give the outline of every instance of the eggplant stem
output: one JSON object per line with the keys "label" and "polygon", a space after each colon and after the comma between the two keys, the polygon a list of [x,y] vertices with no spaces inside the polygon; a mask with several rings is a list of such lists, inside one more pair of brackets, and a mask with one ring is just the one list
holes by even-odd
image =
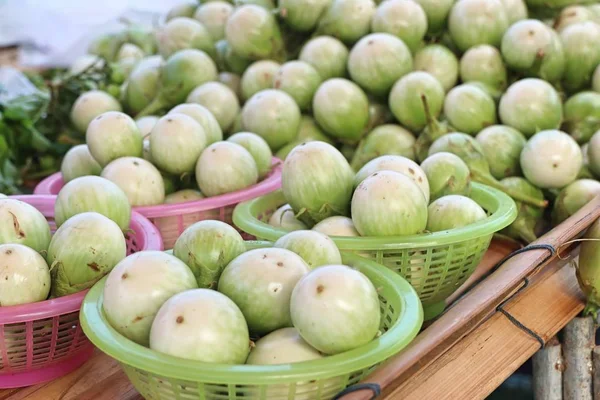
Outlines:
{"label": "eggplant stem", "polygon": [[595,322],[597,320],[598,308],[598,306],[588,301],[583,311],[582,312],[582,316],[592,316]]}
{"label": "eggplant stem", "polygon": [[430,111],[426,95],[422,94],[421,95],[421,101],[423,105],[427,124],[430,128],[431,129],[434,123],[433,118]]}
{"label": "eggplant stem", "polygon": [[473,178],[474,180],[492,187],[502,191],[511,196],[514,200],[522,202],[536,207],[543,208],[547,207],[549,201],[545,200],[541,200],[505,187],[498,181],[490,176],[490,177],[478,174],[473,174]]}
{"label": "eggplant stem", "polygon": [[165,105],[162,100],[160,96],[157,96],[144,108],[135,116],[135,120],[141,117],[155,114],[158,111],[165,107]]}
{"label": "eggplant stem", "polygon": [[519,230],[519,235],[522,239],[528,243],[528,244],[533,242],[538,239],[534,232],[528,227],[522,227],[524,228]]}
{"label": "eggplant stem", "polygon": [[299,212],[294,215],[296,219],[298,219],[304,214],[308,211],[307,208],[303,207]]}
{"label": "eggplant stem", "polygon": [[516,244],[514,245],[519,245],[522,247],[523,247],[523,243],[513,237],[507,235],[503,233],[497,232],[492,236],[495,238],[506,241],[511,241],[509,242]]}

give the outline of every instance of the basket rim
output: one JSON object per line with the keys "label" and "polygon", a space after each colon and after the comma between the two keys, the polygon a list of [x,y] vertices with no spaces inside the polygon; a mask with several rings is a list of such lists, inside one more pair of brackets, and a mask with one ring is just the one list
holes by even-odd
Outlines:
{"label": "basket rim", "polygon": [[123,364],[166,378],[215,384],[259,385],[295,382],[314,379],[325,379],[339,376],[370,367],[381,362],[400,351],[414,339],[420,330],[423,322],[423,312],[422,305],[416,292],[407,281],[390,270],[374,262],[352,254],[343,253],[344,262],[360,263],[362,269],[378,275],[391,288],[395,291],[402,305],[399,317],[388,331],[371,342],[354,350],[316,360],[292,364],[268,365],[237,365],[205,363],[162,354],[140,345],[126,338],[111,327],[102,311],[103,292],[106,276],[89,291],[84,300],[80,315],[80,321],[85,334],[93,344],[106,354]]}
{"label": "basket rim", "polygon": [[[263,180],[249,187],[233,192],[198,200],[180,203],[132,207],[132,209],[148,218],[156,218],[177,216],[183,214],[206,211],[212,209],[224,207],[264,195],[277,189],[281,186],[282,161],[276,157],[272,157],[271,163],[272,169]],[[34,194],[39,195],[56,195],[59,193],[53,193],[57,186],[63,187],[62,176],[60,172],[56,172],[43,180],[35,187]]]}
{"label": "basket rim", "polygon": [[[518,211],[514,200],[502,191],[473,181],[470,197],[479,204],[488,202],[495,203],[496,210],[490,215],[484,219],[463,227],[444,231],[403,236],[376,237],[372,236],[350,237],[330,236],[341,250],[396,250],[426,247],[434,247],[456,243],[492,234],[508,226],[516,219]],[[233,223],[247,233],[266,240],[275,241],[289,232],[281,228],[272,226],[256,218],[253,213],[261,200],[276,196],[282,196],[284,192],[280,189],[263,196],[243,202],[237,205],[233,214]]]}
{"label": "basket rim", "polygon": [[[82,301],[89,290],[90,289],[54,299],[45,300],[33,303],[11,306],[0,307],[0,324],[6,324],[19,323],[54,317],[60,315],[78,311],[81,307]],[[144,249],[139,250],[163,250],[163,244],[162,239],[158,230],[153,224],[140,214],[136,212],[132,212],[130,227],[137,232],[143,232],[145,244]],[[52,195],[14,195],[7,198],[23,201],[34,206],[46,217],[54,217],[54,204],[56,196]]]}
{"label": "basket rim", "polygon": [[79,311],[83,301],[89,289],[69,295],[53,299],[32,303],[12,306],[0,307],[0,325],[28,322],[37,320],[50,318],[61,315]]}

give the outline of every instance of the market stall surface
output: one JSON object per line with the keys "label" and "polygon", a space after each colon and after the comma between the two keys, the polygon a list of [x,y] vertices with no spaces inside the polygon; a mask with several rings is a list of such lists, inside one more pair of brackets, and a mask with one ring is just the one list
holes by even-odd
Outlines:
{"label": "market stall surface", "polygon": [[96,349],[93,357],[79,369],[63,377],[48,383],[20,389],[0,390],[0,400],[18,400],[22,399],[33,400],[93,400],[142,400],[143,398],[133,387],[117,362]]}
{"label": "market stall surface", "polygon": [[[432,348],[427,348],[427,340],[419,339],[404,352],[408,357],[397,356],[371,377],[376,381],[381,379],[382,386],[386,384],[382,398],[416,398],[416,393],[438,393],[437,387],[447,391],[449,386],[433,384],[441,379],[446,382],[453,382],[457,373],[467,378],[480,389],[470,393],[469,398],[486,398],[482,390],[490,392],[528,358],[529,350],[534,351],[537,343],[518,329],[505,317],[498,313],[457,340],[436,343]],[[96,349],[94,356],[79,369],[54,381],[26,388],[0,390],[0,400],[117,400],[139,400],[144,399],[131,384],[117,362]],[[510,309],[536,328],[542,327],[555,329],[562,325],[583,306],[573,271],[569,265],[570,259],[553,261],[538,278],[521,296]],[[488,273],[496,263],[515,248],[512,243],[495,240],[476,272],[460,291],[449,300],[458,300],[457,304],[467,300],[477,290],[463,291]],[[548,307],[554,307],[554,313],[543,312],[535,324],[525,317],[532,301],[538,301],[543,298],[555,298],[562,306],[556,309],[557,302],[548,302]],[[424,345],[431,362],[413,362],[410,355]],[[490,375],[481,373],[483,363],[493,368],[496,379],[490,379]],[[347,398],[370,398],[369,393],[361,392]],[[437,327],[444,325],[444,315],[437,322]],[[542,316],[551,317],[552,321],[542,321]],[[506,356],[495,358],[499,350]],[[399,386],[397,377],[402,377],[403,383]],[[486,380],[487,385],[479,385],[482,379]],[[493,277],[483,282],[488,286]],[[498,362],[489,363],[490,356]],[[514,346],[519,347],[523,351],[515,351]],[[506,345],[512,349],[504,352]],[[554,322],[556,318],[562,319],[559,323]],[[433,329],[431,325],[424,332]],[[485,371],[493,372],[486,366]]]}

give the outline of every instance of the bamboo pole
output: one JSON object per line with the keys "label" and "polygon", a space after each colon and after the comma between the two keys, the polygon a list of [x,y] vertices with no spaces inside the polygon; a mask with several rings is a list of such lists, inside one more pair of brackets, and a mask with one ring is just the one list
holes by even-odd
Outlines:
{"label": "bamboo pole", "polygon": [[563,351],[566,367],[563,376],[563,396],[564,400],[592,400],[592,372],[593,368],[592,359],[592,352],[595,346],[595,329],[593,318],[588,317],[584,318],[576,318],[567,325],[564,330],[564,336]]}
{"label": "bamboo pole", "polygon": [[535,400],[562,400],[562,373],[564,369],[564,364],[562,360],[561,345],[557,338],[553,336],[547,344],[545,348],[539,350],[533,357],[533,388]]}
{"label": "bamboo pole", "polygon": [[[539,342],[530,335],[515,325],[504,314],[496,313],[451,347],[433,362],[424,367],[393,390],[382,391],[381,400],[428,400],[432,399],[465,400],[485,399],[523,364],[541,348]],[[569,260],[556,259],[541,272],[533,277],[530,285],[505,306],[505,310],[513,316],[525,326],[544,338],[552,338],[567,324],[583,310],[585,302]],[[364,390],[353,394],[366,394],[365,399],[372,399],[372,392]],[[356,399],[344,395],[343,400]]]}
{"label": "bamboo pole", "polygon": [[594,400],[600,400],[600,346],[594,348],[593,353],[593,397]]}

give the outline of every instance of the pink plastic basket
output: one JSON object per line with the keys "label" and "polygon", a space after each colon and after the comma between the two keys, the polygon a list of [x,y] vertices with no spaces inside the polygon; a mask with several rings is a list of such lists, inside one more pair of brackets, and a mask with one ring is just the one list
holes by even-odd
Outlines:
{"label": "pink plastic basket", "polygon": [[[92,356],[94,348],[82,332],[79,322],[79,310],[87,291],[31,304],[6,307],[0,307],[0,389],[21,387],[50,381],[75,370]],[[143,250],[163,250],[163,244],[157,228],[139,213],[133,212],[130,226],[131,232],[127,233],[128,254]],[[55,196],[45,195],[35,196],[10,196],[35,206],[47,218],[54,231],[55,227],[53,220]]]}
{"label": "pink plastic basket", "polygon": [[[242,190],[222,195],[184,203],[151,206],[133,207],[136,211],[152,221],[159,229],[166,249],[171,249],[179,236],[186,228],[196,222],[203,220],[221,220],[233,226],[232,218],[233,210],[238,203],[250,200],[267,194],[280,188],[282,163],[278,158],[272,158],[272,170],[261,182]],[[64,185],[61,174],[56,173],[41,181],[34,190],[35,195],[56,195]],[[254,237],[238,229],[246,241],[254,239]]]}

